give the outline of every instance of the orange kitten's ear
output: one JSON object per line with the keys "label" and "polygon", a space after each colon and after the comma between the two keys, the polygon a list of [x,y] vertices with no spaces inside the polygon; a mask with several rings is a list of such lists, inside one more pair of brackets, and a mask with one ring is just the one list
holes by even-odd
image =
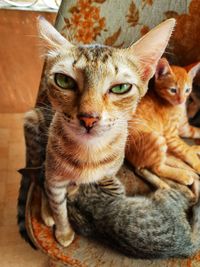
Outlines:
{"label": "orange kitten's ear", "polygon": [[189,75],[192,81],[194,78],[200,70],[200,62],[193,64],[186,67],[184,68],[188,71],[188,75]]}
{"label": "orange kitten's ear", "polygon": [[40,16],[38,18],[38,25],[39,33],[41,38],[44,42],[45,43],[45,47],[49,50],[56,50],[60,48],[62,46],[69,47],[73,47],[73,45],[68,41],[52,26],[44,17]]}
{"label": "orange kitten's ear", "polygon": [[168,19],[150,31],[149,32],[130,47],[128,49],[129,54],[133,56],[133,61],[135,57],[135,59],[136,65],[138,60],[139,69],[141,70],[141,78],[146,84],[153,75],[154,75],[158,61],[161,57],[167,45],[175,25],[175,19]]}
{"label": "orange kitten's ear", "polygon": [[161,77],[171,73],[171,69],[169,64],[166,58],[161,58],[158,62],[156,69],[155,76],[156,79],[162,78]]}

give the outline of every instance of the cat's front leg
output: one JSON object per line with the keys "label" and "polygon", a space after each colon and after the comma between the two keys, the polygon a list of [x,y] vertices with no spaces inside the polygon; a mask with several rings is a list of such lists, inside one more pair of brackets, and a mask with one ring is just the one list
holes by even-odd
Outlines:
{"label": "cat's front leg", "polygon": [[174,155],[188,164],[199,174],[200,174],[200,160],[198,156],[196,151],[193,150],[191,146],[187,145],[178,135],[168,135],[170,136],[166,136],[166,139],[168,148],[168,152],[174,154]]}
{"label": "cat's front leg", "polygon": [[182,125],[180,126],[179,131],[179,136],[184,138],[188,138],[199,139],[200,137],[200,128],[192,126],[187,122],[189,121],[187,121]]}
{"label": "cat's front leg", "polygon": [[41,199],[41,217],[46,226],[52,227],[55,223],[50,208],[47,197],[44,192],[42,192]]}
{"label": "cat's front leg", "polygon": [[70,245],[74,238],[74,232],[72,229],[68,220],[67,207],[67,200],[66,196],[67,192],[67,183],[60,182],[54,181],[48,182],[48,179],[46,179],[45,186],[45,190],[48,197],[49,204],[52,212],[56,227],[55,232],[55,236],[57,240],[62,246],[66,247]]}

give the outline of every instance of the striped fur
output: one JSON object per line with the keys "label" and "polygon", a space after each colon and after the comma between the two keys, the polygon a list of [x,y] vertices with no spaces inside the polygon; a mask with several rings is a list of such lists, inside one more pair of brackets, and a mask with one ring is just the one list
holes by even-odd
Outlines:
{"label": "striped fur", "polygon": [[36,249],[36,248],[29,236],[26,229],[25,220],[25,214],[27,197],[29,188],[30,188],[31,181],[30,172],[28,176],[24,174],[24,170],[19,170],[19,171],[22,175],[19,191],[17,207],[17,221],[19,229],[20,234],[25,241],[29,243],[32,248]]}
{"label": "striped fur", "polygon": [[[193,79],[200,66],[199,64],[195,65],[188,73],[184,68],[176,66],[170,66],[164,57],[159,62],[156,71],[154,85],[147,93],[138,106],[135,114],[134,114],[130,123],[129,140],[127,144],[126,157],[138,170],[143,169],[147,169],[159,176],[171,179],[183,184],[188,185],[193,183],[200,173],[200,160],[197,154],[200,148],[188,146],[179,136],[196,138],[199,134],[200,130],[189,125],[186,115],[186,111],[185,102],[191,92]],[[172,159],[169,154],[172,154],[177,157]]]}
{"label": "striped fur", "polygon": [[[122,164],[124,157],[124,150],[128,132],[128,121],[135,110],[138,102],[147,90],[147,85],[155,70],[156,64],[165,49],[175,23],[173,19],[165,22],[153,30],[135,44],[127,49],[118,49],[96,44],[95,45],[75,46],[71,44],[60,35],[49,23],[42,19],[39,23],[41,36],[50,48],[48,52],[47,77],[47,91],[50,102],[55,110],[55,114],[50,127],[46,154],[45,171],[45,189],[56,226],[55,235],[59,243],[64,246],[68,246],[74,238],[74,233],[68,221],[66,202],[67,187],[73,183],[80,184],[96,182],[106,176],[110,177],[116,174]],[[124,93],[116,93],[112,92],[113,86],[128,84],[130,89]],[[70,87],[65,88],[57,81],[57,77],[62,74],[68,81],[70,78]],[[95,124],[88,128],[86,122],[95,120]],[[51,220],[46,220],[43,213],[43,220],[48,224]]]}
{"label": "striped fur", "polygon": [[[193,204],[194,199],[192,193],[187,187],[174,183],[170,183],[171,189],[160,189],[151,195],[145,196],[136,195],[131,197],[126,197],[122,186],[116,178],[105,178],[101,183],[88,185],[81,185],[76,195],[71,198],[69,197],[68,205],[70,222],[79,234],[101,241],[124,254],[135,258],[150,259],[176,257],[174,258],[188,257],[199,251],[200,245],[200,238],[199,234],[200,228],[200,203],[199,201],[193,209],[193,215],[188,222],[188,212]],[[125,265],[123,259],[121,265]]]}

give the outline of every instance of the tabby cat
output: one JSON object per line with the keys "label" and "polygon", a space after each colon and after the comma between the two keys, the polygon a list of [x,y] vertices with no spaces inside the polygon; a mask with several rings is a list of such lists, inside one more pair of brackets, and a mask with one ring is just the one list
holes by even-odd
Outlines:
{"label": "tabby cat", "polygon": [[67,187],[71,184],[79,184],[95,182],[106,176],[111,177],[116,174],[123,162],[125,146],[128,132],[128,121],[135,110],[139,100],[146,92],[149,79],[153,76],[158,61],[163,53],[172,32],[175,23],[174,19],[167,20],[151,31],[145,36],[127,49],[119,49],[101,45],[74,46],[63,37],[44,19],[39,19],[39,27],[41,36],[46,43],[48,60],[47,71],[48,95],[55,112],[49,131],[45,167],[45,189],[52,212],[54,220],[43,217],[46,224],[51,225],[55,222],[56,227],[55,234],[57,241],[64,246],[68,246],[74,238],[74,233],[68,221],[66,202]]}
{"label": "tabby cat", "polygon": [[188,214],[189,208],[193,203],[193,196],[190,190],[186,187],[182,185],[174,184],[174,188],[158,190],[150,196],[141,196],[127,197],[125,196],[123,187],[116,178],[106,178],[97,184],[82,185],[76,195],[68,199],[68,208],[70,221],[77,233],[88,237],[92,237],[99,240],[120,251],[124,254],[137,258],[147,259],[177,257],[189,257],[200,249],[200,201],[194,206],[192,220],[188,222]]}
{"label": "tabby cat", "polygon": [[199,134],[199,129],[192,128],[187,122],[185,108],[185,102],[191,91],[193,79],[200,66],[199,64],[195,65],[188,73],[184,68],[176,66],[169,66],[167,60],[162,58],[159,62],[156,69],[154,85],[148,91],[139,104],[136,111],[133,115],[130,125],[129,136],[126,149],[126,158],[144,177],[158,186],[162,181],[154,176],[153,180],[148,170],[158,176],[171,179],[183,184],[188,185],[192,184],[200,172],[200,160],[197,154],[200,147],[192,147],[186,144],[179,136],[186,137],[190,137],[191,129]]}

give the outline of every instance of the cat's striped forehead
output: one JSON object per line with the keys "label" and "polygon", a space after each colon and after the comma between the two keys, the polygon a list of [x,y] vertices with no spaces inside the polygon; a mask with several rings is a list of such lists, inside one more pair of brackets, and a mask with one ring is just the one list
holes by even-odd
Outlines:
{"label": "cat's striped forehead", "polygon": [[71,49],[67,49],[66,51],[61,51],[60,55],[59,56],[56,60],[56,64],[64,63],[63,66],[69,64],[74,68],[82,69],[88,66],[99,67],[97,66],[101,65],[101,68],[107,65],[109,65],[110,68],[112,64],[117,71],[117,66],[119,63],[117,59],[116,53],[116,49],[107,46],[95,44],[96,45],[90,45],[78,46]]}
{"label": "cat's striped forehead", "polygon": [[116,49],[111,47],[96,44],[94,45],[88,45],[80,46],[70,49],[61,52],[56,58],[51,71],[53,73],[57,72],[61,72],[69,75],[76,80],[83,78],[87,80],[95,81],[102,79],[115,79],[111,82],[119,82],[123,83],[124,82],[137,83],[138,79],[137,68],[135,64],[127,58],[121,53],[120,49]]}
{"label": "cat's striped forehead", "polygon": [[189,76],[187,72],[184,68],[177,66],[171,66],[172,72],[173,70],[173,76],[172,74],[174,84],[181,90],[185,90],[187,88],[192,86],[192,81]]}
{"label": "cat's striped forehead", "polygon": [[105,63],[110,59],[112,58],[114,49],[110,47],[102,45],[96,44],[92,45],[78,46],[77,49],[77,59],[75,63],[79,61],[80,58],[85,58],[86,61],[92,63],[92,62],[95,63],[100,62]]}

